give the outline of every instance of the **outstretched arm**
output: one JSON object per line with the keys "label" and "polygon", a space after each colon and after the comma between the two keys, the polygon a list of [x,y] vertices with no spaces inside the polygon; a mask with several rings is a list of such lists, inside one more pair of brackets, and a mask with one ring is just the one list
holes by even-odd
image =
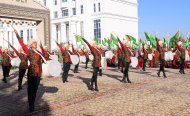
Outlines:
{"label": "outstretched arm", "polygon": [[20,54],[11,44],[10,46],[14,51],[17,55],[19,58]]}
{"label": "outstretched arm", "polygon": [[77,54],[76,50],[74,48],[72,44],[72,52],[75,54]]}
{"label": "outstretched arm", "polygon": [[85,43],[87,44],[91,51],[92,54],[94,51],[94,49],[89,43],[86,39],[82,38]]}
{"label": "outstretched arm", "polygon": [[60,50],[61,50],[62,54],[64,54],[64,50],[65,51],[61,45],[56,41],[55,41]]}
{"label": "outstretched arm", "polygon": [[23,41],[19,35],[17,31],[17,30],[14,29],[14,31],[19,42],[23,49],[26,54],[30,53],[29,52],[29,50],[26,45],[25,45]]}
{"label": "outstretched arm", "polygon": [[146,45],[142,44],[143,48],[143,53],[145,53],[145,47],[144,46]]}
{"label": "outstretched arm", "polygon": [[41,43],[40,42],[40,47],[43,55],[44,53],[45,55],[45,51]]}
{"label": "outstretched arm", "polygon": [[122,50],[125,51],[125,48],[123,44],[119,38],[117,37],[121,47],[122,47]]}

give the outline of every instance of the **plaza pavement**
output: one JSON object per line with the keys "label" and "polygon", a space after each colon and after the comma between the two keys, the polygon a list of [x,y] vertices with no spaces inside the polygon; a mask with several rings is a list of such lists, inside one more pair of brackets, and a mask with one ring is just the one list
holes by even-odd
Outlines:
{"label": "plaza pavement", "polygon": [[[162,77],[158,78],[156,75],[158,69],[150,69],[148,68],[146,72],[142,72],[141,70],[137,69],[130,69],[130,73],[129,73],[132,84],[125,84],[120,82],[122,75],[117,68],[109,68],[103,71],[103,76],[98,78],[99,92],[93,92],[88,90],[90,79],[92,75],[92,68],[84,69],[84,66],[80,66],[79,71],[81,73],[74,74],[72,69],[69,73],[69,83],[62,84],[61,76],[57,78],[51,78],[43,77],[43,78],[39,87],[36,100],[36,112],[32,113],[33,114],[28,113],[27,94],[26,78],[23,79],[23,90],[17,92],[18,69],[12,71],[8,83],[6,84],[0,81],[0,116],[20,116],[24,115],[45,116],[165,116],[190,116],[190,70],[186,70],[186,75],[180,75],[177,69],[166,69],[168,78],[166,80]],[[2,80],[2,72],[0,69],[0,77]],[[72,65],[71,69],[75,68]]]}

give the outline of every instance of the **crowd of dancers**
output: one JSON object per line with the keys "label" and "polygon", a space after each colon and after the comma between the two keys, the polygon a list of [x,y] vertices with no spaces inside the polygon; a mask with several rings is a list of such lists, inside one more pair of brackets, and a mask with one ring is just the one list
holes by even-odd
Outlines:
{"label": "crowd of dancers", "polygon": [[[156,39],[157,46],[155,48],[151,48],[151,51],[148,50],[146,44],[142,43],[142,49],[134,49],[130,47],[130,41],[131,40],[127,39],[122,42],[117,36],[118,41],[117,45],[117,50],[104,49],[103,45],[97,45],[95,41],[89,43],[84,37],[82,39],[88,47],[89,51],[87,48],[83,49],[77,49],[68,43],[66,43],[63,45],[55,41],[62,55],[63,63],[63,70],[62,79],[63,83],[68,82],[68,77],[70,68],[72,63],[71,59],[71,55],[84,56],[86,57],[85,68],[88,69],[88,63],[90,60],[90,55],[93,55],[92,65],[93,71],[91,80],[89,90],[95,91],[99,91],[98,86],[97,79],[98,75],[102,76],[102,58],[104,58],[107,51],[113,51],[113,58],[105,60],[108,67],[109,66],[114,66],[119,68],[114,70],[119,70],[120,68],[123,74],[123,78],[120,82],[127,83],[131,83],[129,76],[129,70],[131,61],[131,57],[135,57],[138,58],[138,68],[142,68],[143,71],[146,71],[147,62],[149,62],[149,67],[154,68],[160,66],[157,76],[160,77],[160,73],[163,72],[164,79],[168,77],[165,72],[165,67],[179,68],[179,74],[185,74],[184,68],[188,68],[188,60],[185,59],[186,51],[188,51],[188,55],[190,55],[190,49],[183,47],[182,41],[177,41],[175,44],[175,48],[169,48],[167,49],[163,47],[163,42],[158,39]],[[3,82],[6,83],[12,66],[11,63],[11,59],[16,57],[20,58],[19,72],[18,83],[18,91],[22,90],[22,81],[24,76],[27,70],[27,86],[29,109],[30,113],[34,111],[34,106],[36,95],[41,78],[43,70],[41,65],[51,59],[50,57],[53,53],[49,51],[45,45],[44,48],[40,42],[41,51],[37,50],[38,44],[36,40],[32,39],[27,46],[25,45],[22,38],[18,34],[17,30],[13,29],[16,35],[21,48],[17,51],[9,42],[9,45],[14,52],[12,52],[7,48],[0,49],[0,53],[2,57]],[[173,61],[167,62],[165,59],[165,53],[169,51],[175,53]],[[78,73],[79,61],[74,68],[74,73]],[[147,55],[152,54],[153,59],[149,59]],[[72,51],[68,48],[72,46]]]}

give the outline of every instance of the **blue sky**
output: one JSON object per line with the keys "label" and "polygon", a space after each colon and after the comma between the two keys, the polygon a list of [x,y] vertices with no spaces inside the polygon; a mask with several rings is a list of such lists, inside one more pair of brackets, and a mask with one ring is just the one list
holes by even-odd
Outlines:
{"label": "blue sky", "polygon": [[139,37],[144,38],[145,38],[144,33],[146,31],[147,31],[154,35],[156,32],[158,36],[159,37],[167,36],[169,37],[173,36],[176,32],[176,31],[180,30],[181,34],[186,37],[187,37],[188,34],[190,37],[190,0],[138,0],[139,4]]}

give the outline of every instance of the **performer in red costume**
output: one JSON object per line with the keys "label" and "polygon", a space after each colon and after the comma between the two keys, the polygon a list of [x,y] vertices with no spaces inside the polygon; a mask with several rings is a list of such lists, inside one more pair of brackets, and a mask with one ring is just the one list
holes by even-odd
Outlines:
{"label": "performer in red costume", "polygon": [[22,81],[27,69],[28,69],[28,58],[26,52],[25,54],[22,48],[20,48],[19,52],[10,44],[9,44],[14,51],[20,59],[21,61],[19,67],[19,71],[18,86],[18,90],[19,92],[22,88]]}
{"label": "performer in red costume", "polygon": [[[99,70],[101,66],[101,51],[99,51],[97,46],[95,42],[94,41],[92,45],[91,45],[87,42],[89,41],[87,41],[83,38],[84,41],[88,46],[89,47],[91,52],[94,57],[93,64],[92,63],[93,69],[93,75],[91,80],[91,84],[89,89],[91,90],[100,91],[98,89],[97,78]],[[95,84],[95,88],[94,90],[93,84]]]}
{"label": "performer in red costume", "polygon": [[28,82],[27,81],[28,89],[27,87],[28,94],[28,98],[29,108],[30,112],[33,112],[35,108],[34,107],[35,100],[38,88],[40,81],[40,80],[42,73],[42,57],[43,57],[41,53],[37,50],[37,41],[33,39],[31,40],[30,40],[29,44],[29,48],[27,48],[27,47],[24,43],[22,39],[18,34],[18,33],[14,28],[14,31],[21,46],[24,51],[26,55],[27,53],[27,57],[30,62],[30,64],[28,68],[28,72],[27,76]]}
{"label": "performer in red costume", "polygon": [[130,82],[128,71],[129,73],[129,68],[131,60],[131,58],[132,54],[130,49],[129,46],[129,41],[126,41],[125,45],[121,42],[119,38],[117,37],[121,47],[122,47],[122,49],[124,53],[124,60],[125,66],[124,75],[122,81],[122,82],[126,83],[128,83],[126,82],[131,83],[131,80]]}
{"label": "performer in red costume", "polygon": [[9,73],[12,66],[11,63],[11,59],[15,57],[10,53],[11,52],[7,49],[9,48],[4,48],[3,52],[0,48],[0,54],[2,57],[2,63],[3,77],[2,81],[5,83],[7,83],[7,77],[9,77]]}
{"label": "performer in red costume", "polygon": [[63,72],[62,79],[63,83],[68,82],[68,75],[70,68],[71,64],[72,64],[70,56],[70,55],[74,54],[69,50],[69,44],[66,43],[64,46],[64,48],[60,45],[62,44],[60,44],[56,41],[55,41],[61,52],[63,57],[64,57],[63,60]]}

